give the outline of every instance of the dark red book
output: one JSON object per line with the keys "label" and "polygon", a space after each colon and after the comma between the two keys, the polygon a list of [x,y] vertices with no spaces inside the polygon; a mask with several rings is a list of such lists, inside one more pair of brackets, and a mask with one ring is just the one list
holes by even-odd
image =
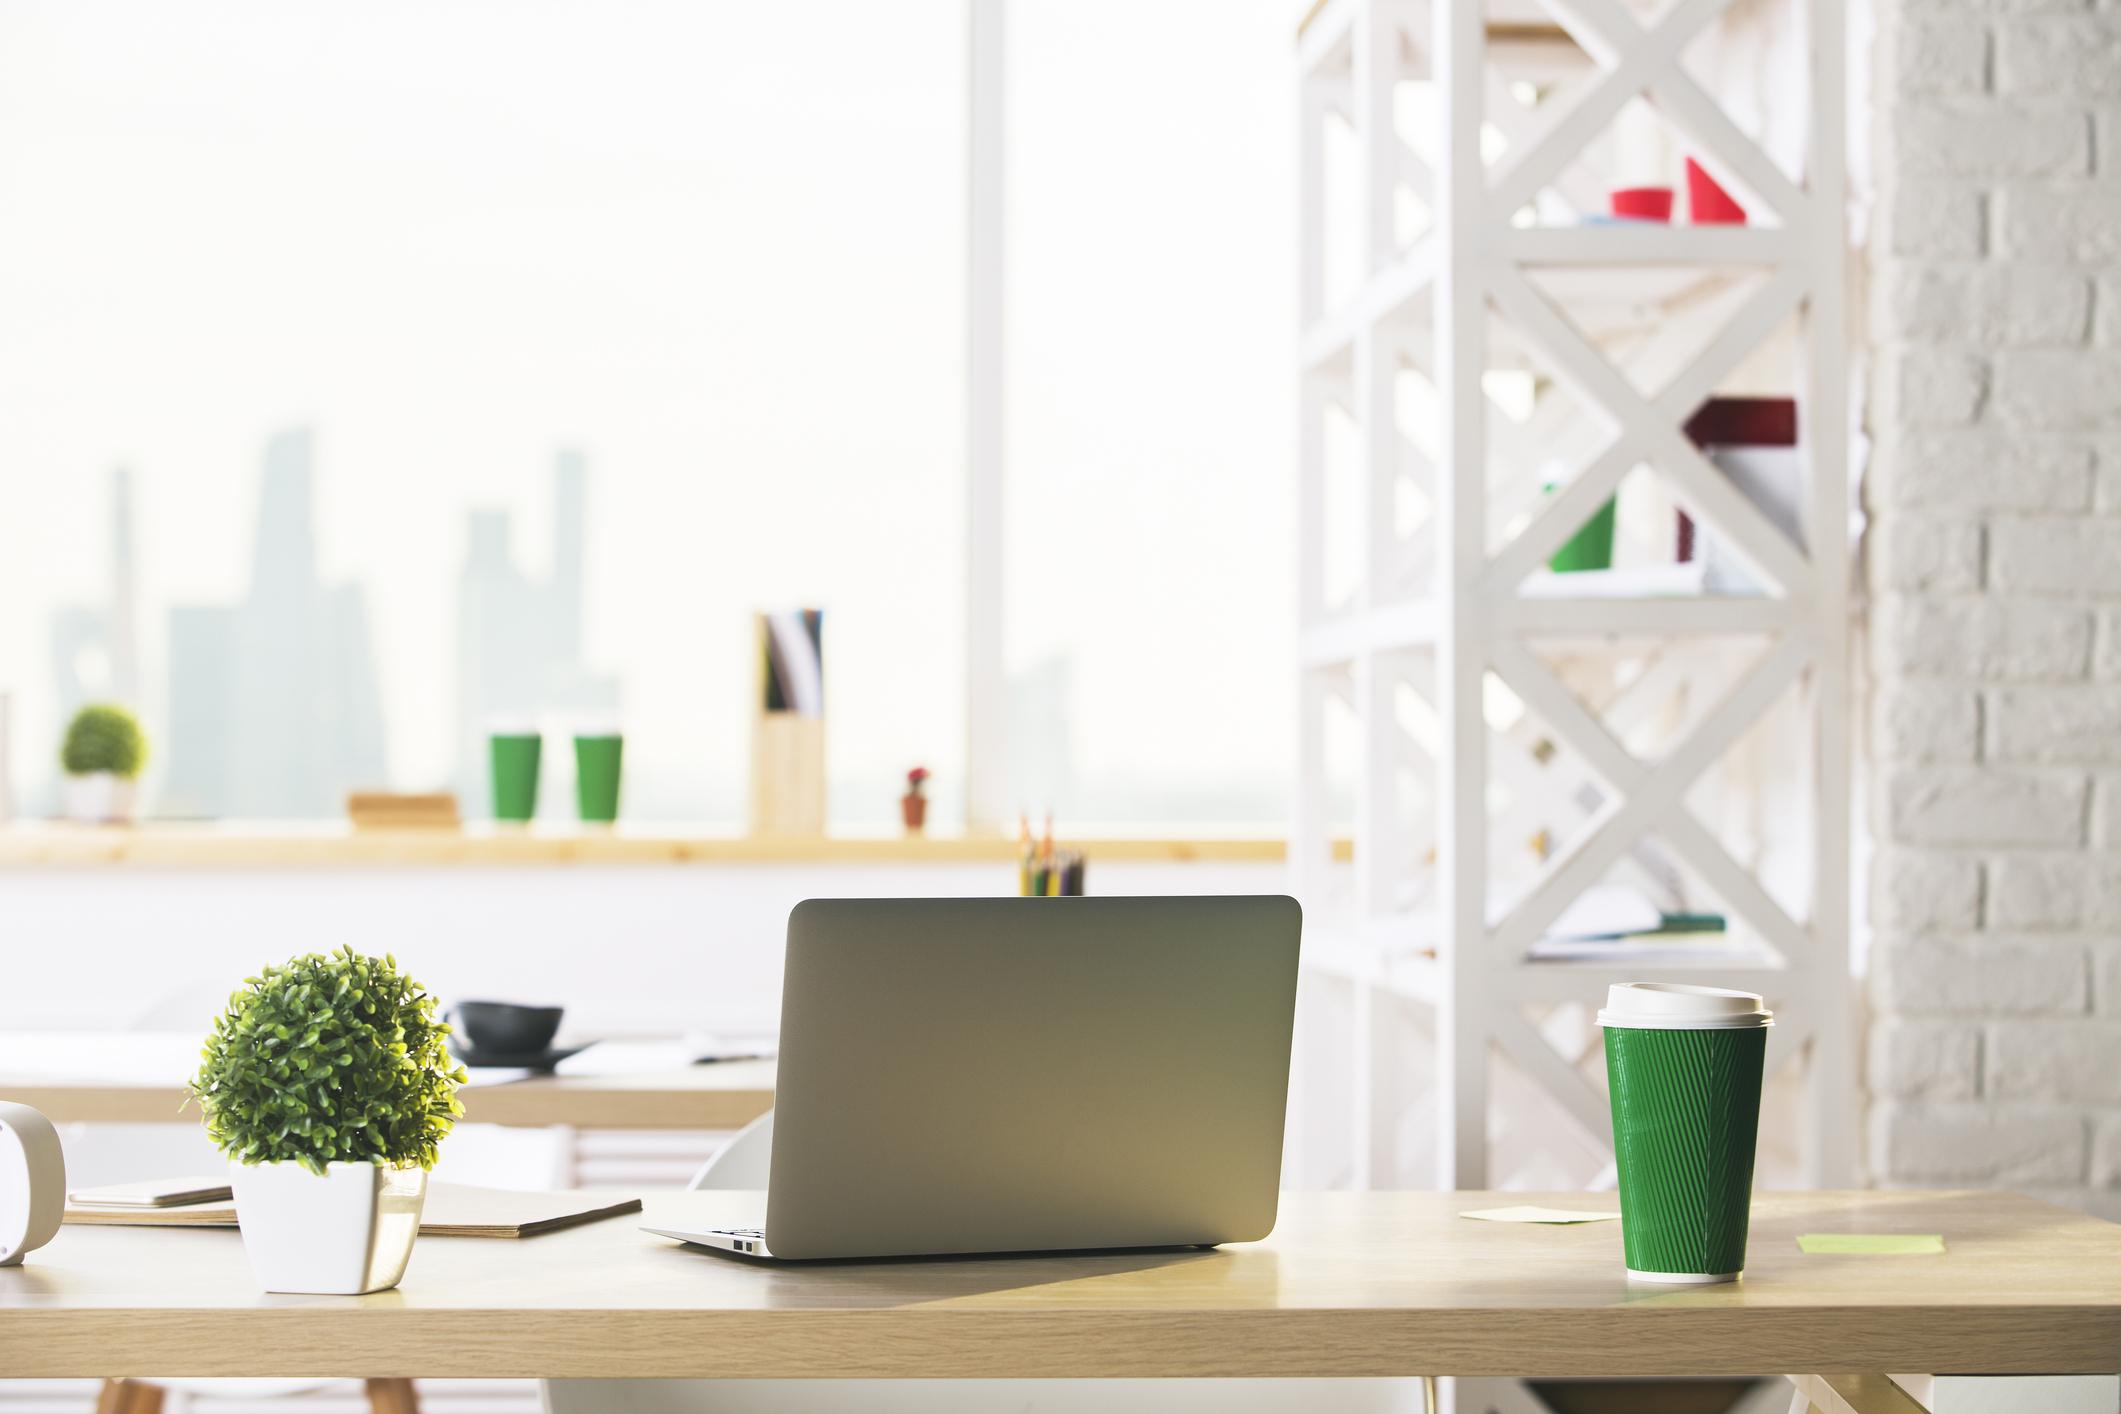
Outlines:
{"label": "dark red book", "polygon": [[[1713,397],[1704,402],[1682,429],[1687,437],[1698,449],[1716,446],[1762,446],[1791,447],[1797,444],[1797,409],[1795,399],[1784,397]],[[1695,527],[1691,517],[1682,510],[1677,517],[1676,560],[1684,564],[1694,559]]]}

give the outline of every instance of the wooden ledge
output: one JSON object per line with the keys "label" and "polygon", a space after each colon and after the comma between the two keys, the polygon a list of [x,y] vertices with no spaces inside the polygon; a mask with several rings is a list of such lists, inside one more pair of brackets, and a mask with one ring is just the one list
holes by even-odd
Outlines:
{"label": "wooden ledge", "polygon": [[[353,830],[342,824],[146,824],[134,827],[84,827],[50,822],[0,827],[0,869],[121,865],[177,869],[241,869],[462,866],[467,867],[677,865],[910,865],[1013,864],[1018,856],[1014,841],[1000,838],[896,837],[755,838],[680,826],[591,830],[537,827],[522,831],[475,825],[462,829]],[[1101,863],[1277,863],[1286,859],[1286,841],[1274,835],[1174,836],[1069,837],[1068,843],[1085,850],[1093,870]],[[1347,858],[1345,841],[1335,853]]]}

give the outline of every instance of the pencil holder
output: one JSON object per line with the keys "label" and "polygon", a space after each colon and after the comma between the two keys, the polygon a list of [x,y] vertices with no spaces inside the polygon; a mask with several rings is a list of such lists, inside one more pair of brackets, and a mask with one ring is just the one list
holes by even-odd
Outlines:
{"label": "pencil holder", "polygon": [[822,836],[826,826],[825,724],[822,708],[821,612],[814,609],[757,616],[748,827],[753,836]]}

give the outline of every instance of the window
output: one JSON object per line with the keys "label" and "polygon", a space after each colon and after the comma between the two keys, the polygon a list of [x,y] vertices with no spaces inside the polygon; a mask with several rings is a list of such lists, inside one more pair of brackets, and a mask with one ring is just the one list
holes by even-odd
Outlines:
{"label": "window", "polygon": [[1112,0],[1015,0],[1008,17],[1007,544],[1012,786],[1026,804],[1096,821],[1270,823],[1285,819],[1293,726],[1293,253],[1292,11],[1264,0],[1192,0],[1148,6]]}
{"label": "window", "polygon": [[[825,607],[834,822],[885,826],[908,765],[935,768],[946,815],[961,757],[965,15],[962,0],[768,6],[383,0],[364,5],[60,0],[0,8],[0,554],[0,689],[13,691],[17,796],[27,810],[49,806],[62,719],[85,696],[136,696],[154,739],[149,812],[335,816],[347,787],[457,785],[482,814],[481,711],[618,712],[628,731],[628,816],[736,822],[743,814],[754,609]],[[113,468],[124,468],[131,504],[130,587],[113,548]]]}

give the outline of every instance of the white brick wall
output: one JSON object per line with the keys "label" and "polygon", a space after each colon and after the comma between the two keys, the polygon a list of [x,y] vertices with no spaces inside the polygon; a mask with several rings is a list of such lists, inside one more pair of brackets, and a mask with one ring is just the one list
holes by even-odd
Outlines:
{"label": "white brick wall", "polygon": [[1886,1184],[1978,1183],[2025,1187],[2121,1217],[2121,0],[1882,0],[1876,66],[1879,202],[1868,313],[1874,346],[1871,583],[1875,607],[1870,738],[1875,765],[1872,992],[1875,1015],[1867,1053],[1872,1170]]}

